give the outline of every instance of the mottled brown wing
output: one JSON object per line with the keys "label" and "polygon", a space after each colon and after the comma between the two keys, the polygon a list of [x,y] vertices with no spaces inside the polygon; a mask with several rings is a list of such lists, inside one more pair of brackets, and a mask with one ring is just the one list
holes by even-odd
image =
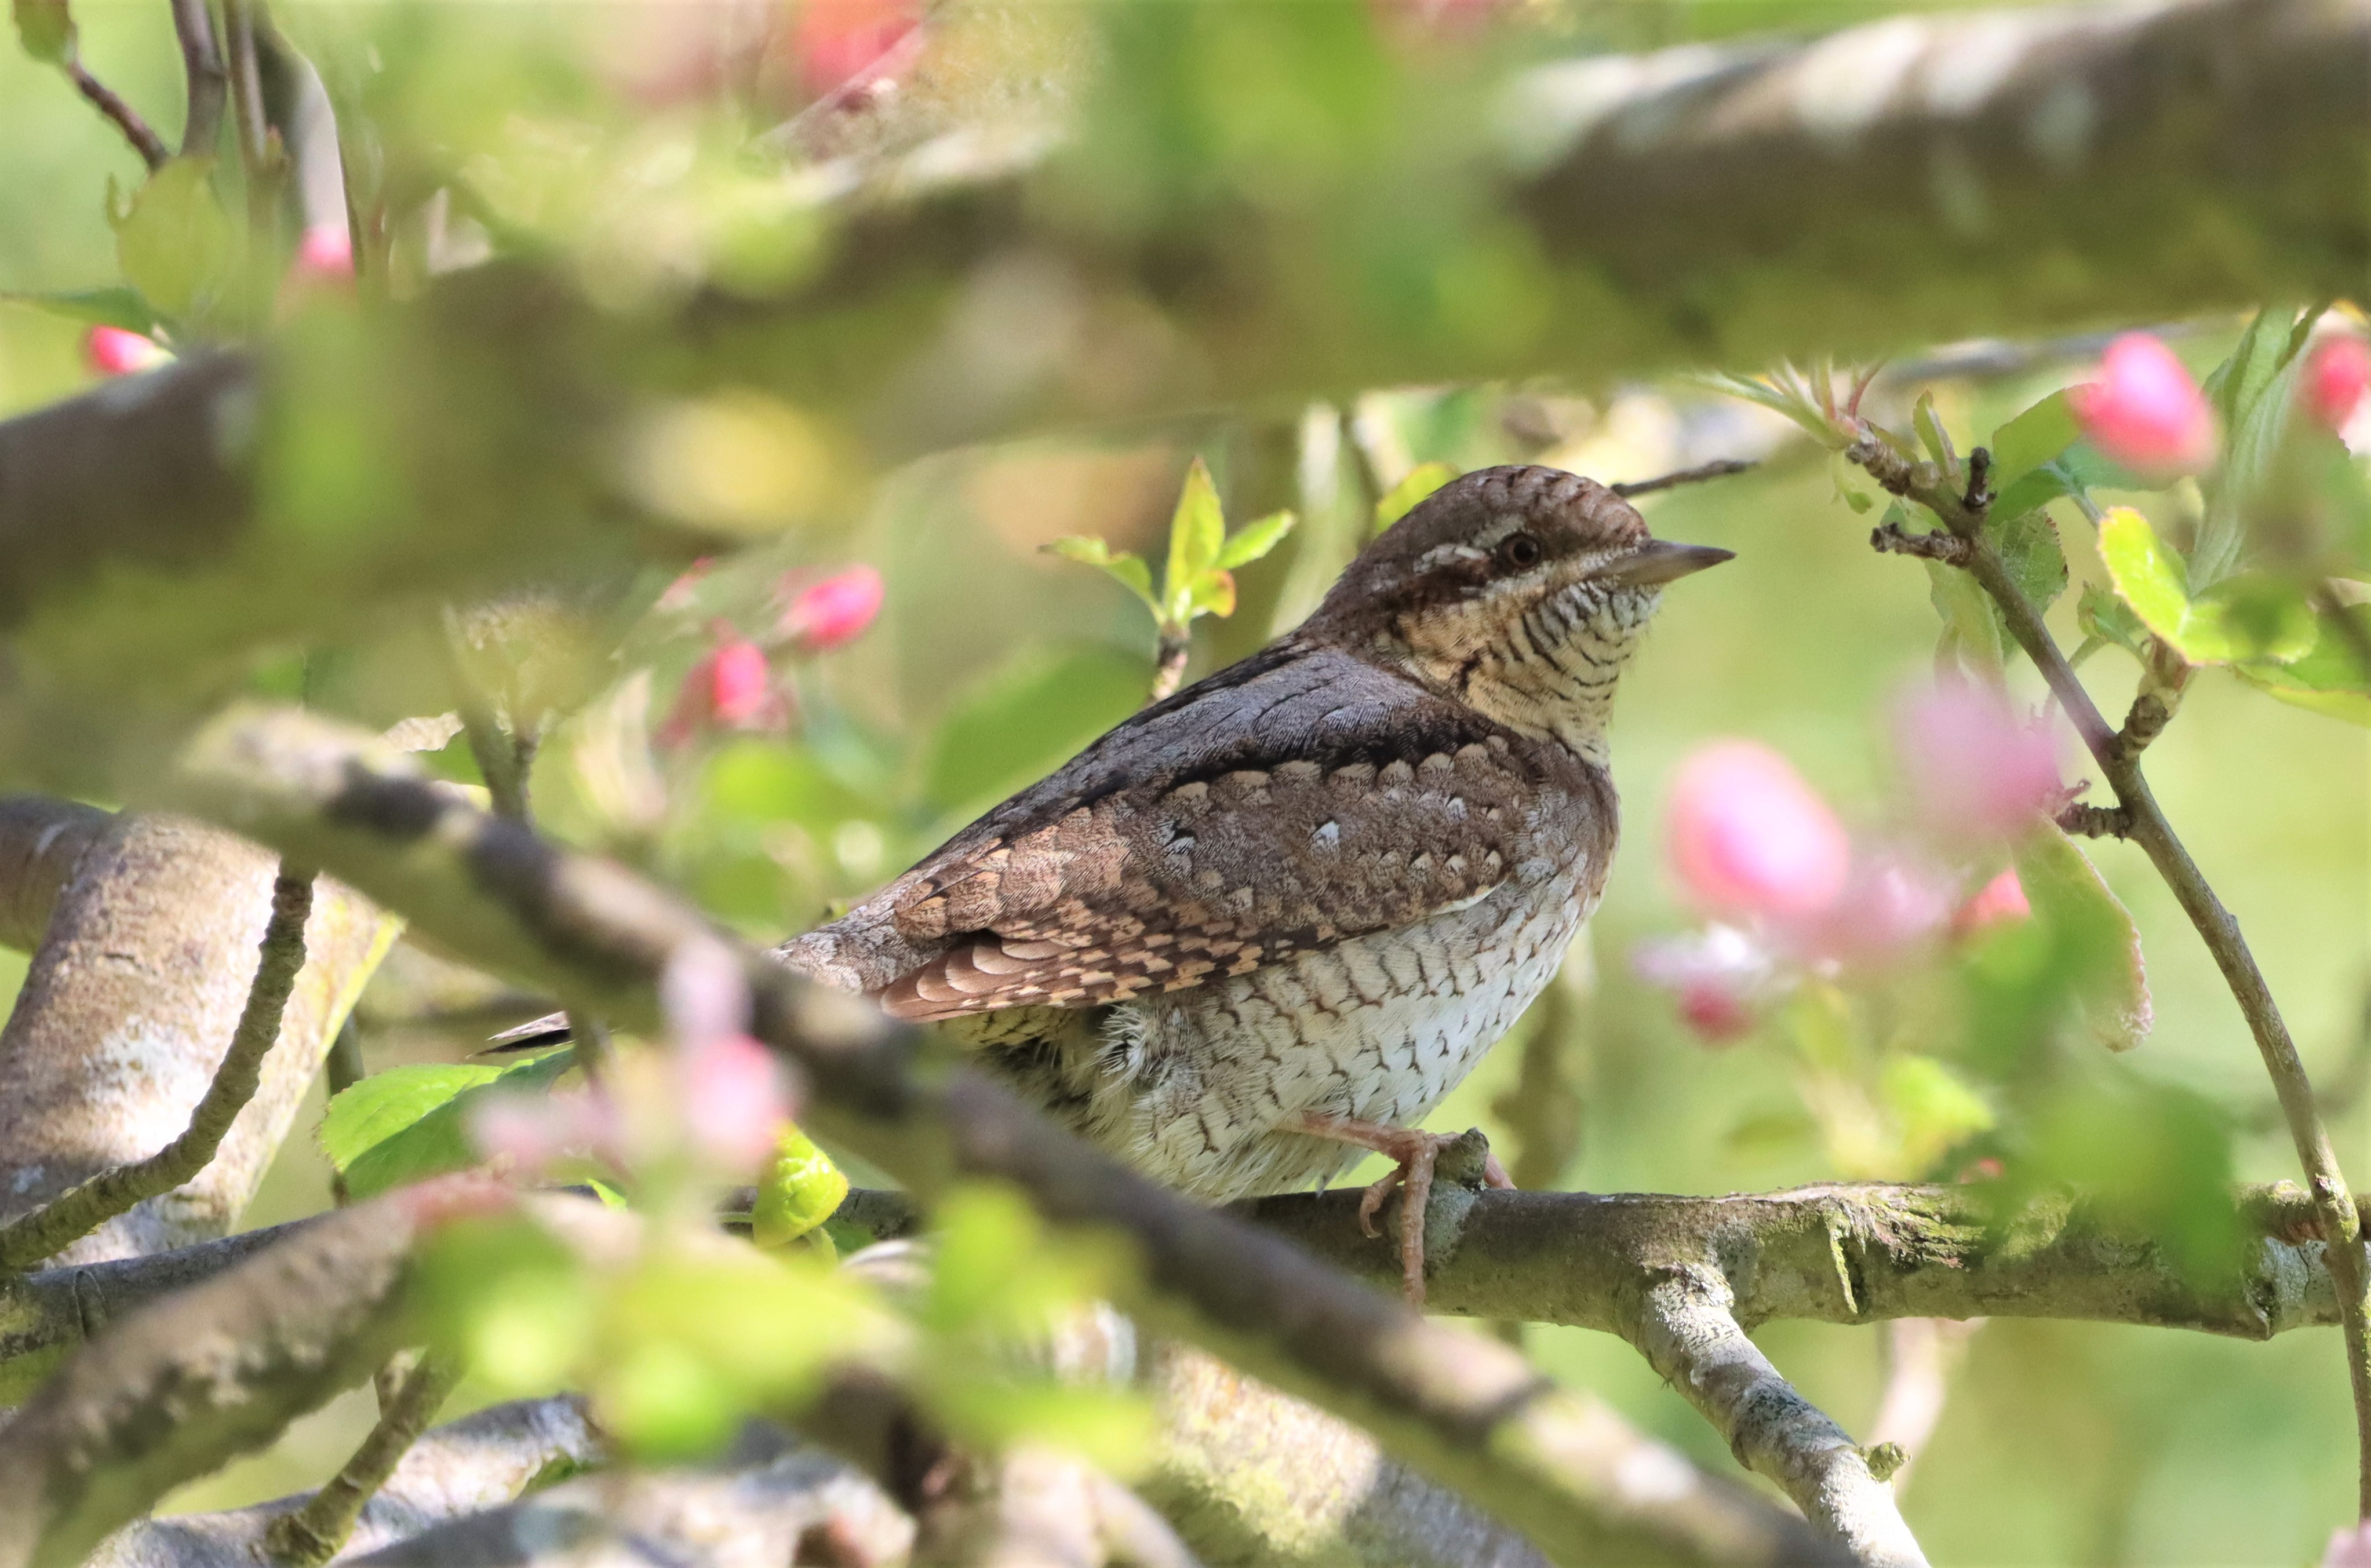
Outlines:
{"label": "mottled brown wing", "polygon": [[1595,791],[1541,750],[1396,675],[1335,651],[1301,651],[1292,658],[1263,658],[1131,721],[1040,786],[1008,802],[838,924],[918,960],[864,980],[896,1015],[933,1020],[1024,1006],[1087,1007],[1236,974],[1361,934],[1402,927],[1484,896],[1548,839],[1577,848],[1592,837],[1574,817],[1596,808]]}

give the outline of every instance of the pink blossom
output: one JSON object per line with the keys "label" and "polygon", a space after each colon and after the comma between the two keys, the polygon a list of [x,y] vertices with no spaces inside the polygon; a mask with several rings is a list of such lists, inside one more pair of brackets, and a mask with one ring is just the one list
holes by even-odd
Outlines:
{"label": "pink blossom", "polygon": [[94,373],[110,376],[140,373],[170,362],[176,356],[148,336],[112,326],[98,325],[87,329],[83,343],[86,361]]}
{"label": "pink blossom", "polygon": [[1683,1020],[1707,1044],[1730,1044],[1749,1032],[1757,1021],[1761,1005],[1778,989],[1775,960],[1767,949],[1739,928],[1715,923],[1699,933],[1643,942],[1634,949],[1631,963],[1643,980],[1673,993]]}
{"label": "pink blossom", "polygon": [[1894,963],[1931,939],[1946,923],[1951,912],[1952,888],[1949,880],[1925,860],[1894,849],[1881,848],[1857,857],[1844,889],[1826,909],[1787,929],[1786,935],[1805,959],[1868,969]]}
{"label": "pink blossom", "polygon": [[344,222],[311,225],[303,233],[287,274],[293,282],[349,284],[354,276],[354,259],[350,230]]}
{"label": "pink blossom", "polygon": [[700,588],[713,567],[714,557],[700,557],[696,559],[664,590],[655,602],[653,608],[664,613],[681,613],[694,607]]}
{"label": "pink blossom", "polygon": [[2056,806],[2064,793],[2053,738],[2044,725],[2026,720],[2001,689],[1972,681],[1949,680],[1913,689],[1897,706],[1893,736],[1903,776],[1921,820],[1940,836],[1958,840],[1986,840],[2023,833]]}
{"label": "pink blossom", "polygon": [[2128,333],[2114,339],[2104,354],[2098,381],[2069,388],[2069,402],[2085,433],[2107,455],[2143,477],[2160,481],[2211,467],[2216,453],[2217,429],[2215,412],[2186,367],[2159,340],[2145,333]]}
{"label": "pink blossom", "polygon": [[1708,915],[1802,917],[1828,908],[1845,889],[1852,857],[1846,833],[1825,803],[1781,755],[1753,741],[1731,740],[1702,746],[1683,762],[1674,780],[1665,823],[1671,864],[1690,898]]}
{"label": "pink blossom", "polygon": [[510,1174],[536,1175],[566,1155],[593,1156],[619,1165],[624,1161],[625,1131],[613,1101],[596,1092],[577,1092],[542,1096],[505,1093],[488,1097],[471,1109],[468,1121],[470,1142],[487,1159],[500,1162]]}
{"label": "pink blossom", "polygon": [[839,647],[862,633],[875,618],[884,602],[885,589],[879,572],[870,565],[859,564],[803,587],[796,586],[795,575],[785,577],[780,591],[786,603],[776,629],[778,637],[812,651],[822,651]]}
{"label": "pink blossom", "polygon": [[793,33],[804,83],[810,93],[820,98],[847,85],[895,49],[919,24],[913,7],[897,0],[808,0],[801,11]]}
{"label": "pink blossom", "polygon": [[2371,1520],[2333,1530],[2319,1568],[2371,1568]]}
{"label": "pink blossom", "polygon": [[2014,867],[2003,870],[1961,905],[1951,919],[1950,928],[1953,936],[1963,940],[2000,925],[2014,923],[2030,917],[2031,909]]}
{"label": "pink blossom", "polygon": [[713,1163],[736,1171],[753,1169],[773,1152],[781,1124],[792,1113],[785,1075],[768,1048],[745,1033],[730,1033],[680,1049],[677,1059],[677,1073],[686,1124],[698,1147]]}
{"label": "pink blossom", "polygon": [[778,728],[788,721],[789,707],[781,693],[774,687],[764,650],[720,624],[717,645],[688,673],[675,704],[656,736],[663,745],[677,746],[706,726],[749,732]]}
{"label": "pink blossom", "polygon": [[2371,345],[2350,334],[2329,337],[2315,348],[2304,369],[2298,393],[2313,417],[2334,431],[2343,428],[2371,386]]}

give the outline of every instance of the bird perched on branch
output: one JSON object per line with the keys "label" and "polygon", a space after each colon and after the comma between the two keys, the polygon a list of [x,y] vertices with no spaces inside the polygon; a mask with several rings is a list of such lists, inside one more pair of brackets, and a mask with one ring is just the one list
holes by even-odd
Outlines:
{"label": "bird perched on branch", "polygon": [[1619,831],[1604,733],[1615,684],[1670,581],[1729,559],[1729,551],[1656,541],[1628,502],[1595,481],[1541,467],[1506,467],[1469,473],[1434,493],[1364,549],[1308,622],[1260,652],[1127,720],[1047,778],[1011,798],[847,915],[778,949],[786,964],[823,984],[875,997],[896,1017],[943,1021],[982,1066],[1057,1119],[1155,1180],[1217,1202],[1331,1178],[1369,1148],[1396,1162],[1361,1205],[1362,1225],[1402,1183],[1401,1256],[1409,1297],[1422,1300],[1424,1203],[1443,1136],[1414,1130],[1544,987],[1602,891]]}

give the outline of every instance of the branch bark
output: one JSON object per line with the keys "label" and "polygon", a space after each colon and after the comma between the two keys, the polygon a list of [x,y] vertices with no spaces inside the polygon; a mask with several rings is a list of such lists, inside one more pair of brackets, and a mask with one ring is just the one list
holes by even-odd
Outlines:
{"label": "branch bark", "polygon": [[112,813],[75,802],[38,796],[0,797],[0,946],[29,952],[38,945],[48,927],[58,894],[73,872],[83,854],[104,836],[113,821]]}
{"label": "branch bark", "polygon": [[[607,1459],[607,1446],[588,1422],[582,1400],[565,1395],[492,1406],[424,1434],[402,1456],[389,1478],[364,1507],[347,1544],[350,1554],[364,1553],[404,1541],[445,1524],[500,1508],[555,1470],[596,1465]],[[303,1505],[301,1495],[223,1513],[180,1516],[135,1523],[110,1537],[93,1554],[87,1568],[256,1568],[262,1539],[273,1522]]]}
{"label": "branch bark", "polygon": [[[90,844],[61,892],[14,1011],[0,1032],[0,1219],[24,1216],[91,1178],[149,1159],[187,1129],[235,1037],[272,895],[273,859],[249,843],[186,819],[124,813]],[[338,1025],[398,928],[398,922],[345,888],[324,882],[305,929],[306,964],[283,1009],[258,1085],[204,1170],[179,1189],[144,1202],[59,1252],[64,1261],[89,1262],[168,1249],[222,1234],[245,1206],[288,1129]]]}
{"label": "branch bark", "polygon": [[211,156],[218,142],[221,119],[228,91],[228,75],[214,30],[209,0],[170,0],[178,43],[183,59],[187,105],[180,151],[184,156]]}
{"label": "branch bark", "polygon": [[555,850],[521,824],[494,818],[421,778],[412,761],[377,740],[305,714],[248,708],[225,716],[193,742],[168,787],[184,800],[292,854],[306,855],[413,917],[423,931],[497,969],[548,984],[564,998],[642,1031],[662,1026],[655,985],[667,964],[706,945],[727,951],[747,978],[754,1004],[750,1031],[797,1064],[811,1089],[806,1124],[908,1182],[926,1202],[960,1175],[1012,1182],[1056,1225],[1120,1230],[1136,1240],[1142,1274],[1128,1305],[1151,1326],[1193,1339],[1247,1370],[1365,1425],[1394,1454],[1499,1514],[1561,1562],[1616,1551],[1634,1561],[1841,1561],[1833,1544],[1744,1491],[1700,1477],[1677,1504],[1667,1478],[1649,1484],[1622,1466],[1636,1439],[1603,1406],[1553,1389],[1504,1345],[1427,1321],[1316,1263],[1279,1239],[1145,1182],[1041,1120],[988,1081],[960,1071],[940,1084],[919,1080],[906,1068],[912,1038],[861,1001],[812,990],[754,951],[726,941],[697,913],[618,867]]}

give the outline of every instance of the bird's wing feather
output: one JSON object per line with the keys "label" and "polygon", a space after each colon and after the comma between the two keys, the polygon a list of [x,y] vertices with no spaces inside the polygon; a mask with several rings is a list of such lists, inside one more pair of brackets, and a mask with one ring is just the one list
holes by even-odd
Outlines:
{"label": "bird's wing feather", "polygon": [[866,951],[874,961],[860,982],[897,1016],[933,1020],[1024,1006],[1089,1007],[1243,973],[1359,935],[1402,927],[1485,895],[1550,836],[1585,845],[1590,834],[1556,834],[1557,805],[1588,813],[1596,793],[1523,741],[1390,673],[1335,650],[1288,650],[1291,657],[1255,660],[1123,725],[1042,784],[1007,802],[833,926],[792,944],[789,955]]}

